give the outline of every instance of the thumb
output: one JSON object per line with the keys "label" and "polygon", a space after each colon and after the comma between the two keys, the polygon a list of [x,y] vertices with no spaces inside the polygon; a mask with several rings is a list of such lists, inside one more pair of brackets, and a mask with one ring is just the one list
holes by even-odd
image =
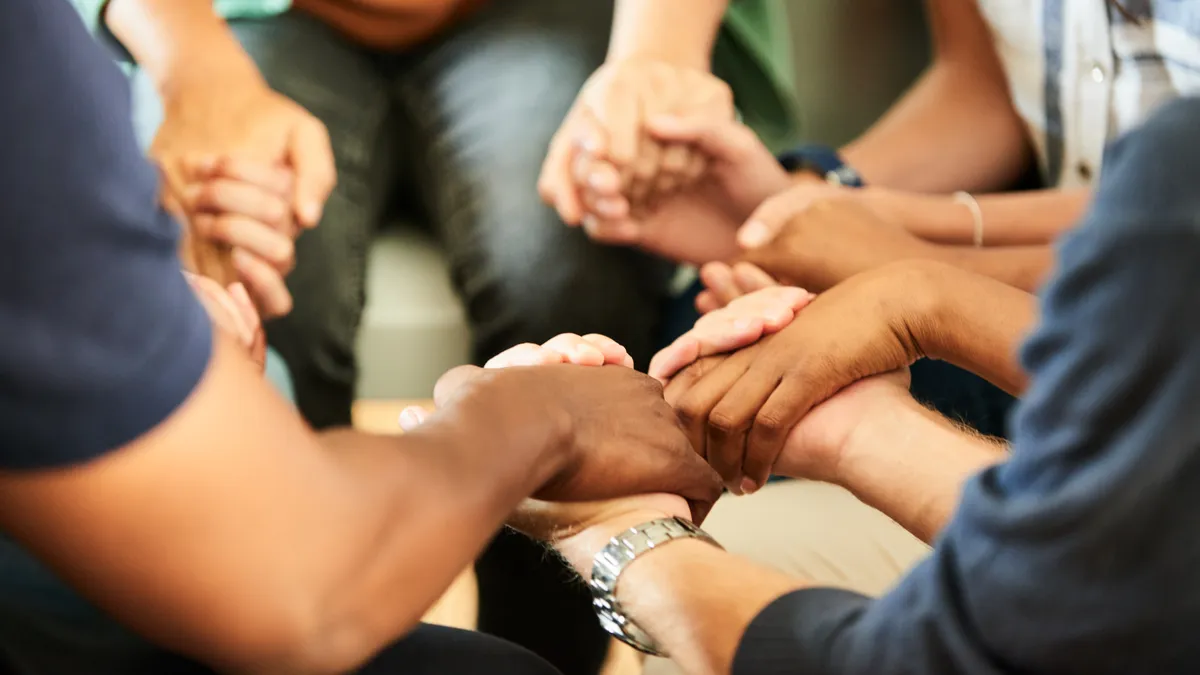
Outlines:
{"label": "thumb", "polygon": [[302,226],[308,228],[314,227],[320,220],[325,203],[336,183],[336,173],[332,148],[326,129],[320,122],[313,119],[299,125],[293,130],[289,151],[289,162],[295,173],[295,193],[293,207],[297,219]]}
{"label": "thumb", "polygon": [[434,399],[436,407],[440,408],[453,398],[463,386],[480,374],[484,370],[476,366],[464,365],[449,370],[439,379],[434,388]]}
{"label": "thumb", "polygon": [[716,159],[729,161],[751,148],[757,139],[749,128],[734,120],[719,120],[695,116],[687,117],[666,115],[654,117],[647,121],[646,129],[656,141],[682,143],[692,145],[704,154]]}
{"label": "thumb", "polygon": [[784,194],[767,200],[758,207],[737,233],[737,242],[744,249],[753,250],[764,246],[776,238],[792,214],[793,210]]}

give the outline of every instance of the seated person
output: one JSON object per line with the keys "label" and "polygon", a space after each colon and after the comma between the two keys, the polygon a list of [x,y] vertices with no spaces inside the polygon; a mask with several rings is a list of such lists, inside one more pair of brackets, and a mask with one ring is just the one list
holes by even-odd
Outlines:
{"label": "seated person", "polygon": [[[230,309],[217,326],[237,326],[234,337],[215,329],[180,270],[178,226],[160,205],[157,171],[141,154],[133,137],[127,85],[64,0],[10,0],[0,8],[0,127],[12,132],[0,162],[0,232],[9,261],[0,306],[5,318],[0,354],[4,375],[0,409],[0,529],[107,616],[158,648],[79,630],[80,615],[17,575],[4,574],[0,604],[0,667],[23,675],[248,672],[360,673],[553,673],[553,668],[529,653],[487,637],[418,626],[419,618],[525,498],[591,500],[661,492],[685,495],[699,522],[721,491],[712,469],[692,451],[655,381],[628,368],[551,367],[457,372],[438,390],[440,412],[417,432],[395,439],[345,430],[314,432],[266,385],[240,340],[253,331],[246,294],[208,305]],[[605,360],[624,362],[627,354],[608,345]],[[205,299],[220,298],[223,288],[204,282]]]}
{"label": "seated person", "polygon": [[[706,156],[711,178],[698,186],[692,200],[725,206],[681,217],[686,199],[665,199],[635,218],[629,209],[632,197],[607,176],[614,171],[604,156],[581,149],[576,181],[596,223],[591,232],[601,240],[633,244],[696,264],[735,258],[742,250],[772,247],[808,256],[802,260],[762,253],[766,273],[818,292],[857,272],[891,261],[919,257],[940,259],[1032,292],[1046,275],[1052,255],[1047,244],[1077,221],[1101,167],[1103,143],[1138,124],[1166,101],[1200,91],[1200,41],[1180,3],[1093,3],[1084,10],[1048,18],[1032,6],[985,0],[976,3],[930,0],[929,12],[935,59],[917,83],[876,125],[841,151],[802,149],[782,157],[796,178],[834,176],[838,184],[804,180],[794,185],[782,171],[772,169],[750,135],[712,135],[725,121],[701,117],[656,127],[659,142],[688,144]],[[706,309],[736,288],[736,278],[719,265],[703,275],[714,294],[701,300]],[[1048,189],[973,198],[966,192],[1004,191],[1035,165]],[[828,228],[846,210],[852,219],[870,222],[856,228]],[[1063,53],[1090,55],[1064,60]]]}
{"label": "seated person", "polygon": [[[1169,104],[1109,149],[1095,201],[1079,226],[1060,241],[1055,268],[1017,366],[998,340],[992,376],[1027,393],[1017,407],[1010,448],[962,429],[911,399],[904,369],[912,359],[904,332],[871,330],[857,343],[874,342],[870,369],[854,381],[841,377],[866,354],[837,347],[864,332],[863,314],[898,297],[880,295],[882,271],[856,276],[813,300],[784,328],[750,348],[701,360],[670,379],[666,396],[677,403],[729,391],[717,405],[726,424],[694,427],[693,441],[719,469],[746,440],[738,409],[758,410],[750,440],[779,450],[765,461],[776,473],[837,483],[932,545],[931,553],[877,600],[839,587],[843,581],[786,575],[721,550],[703,534],[671,520],[686,509],[679,499],[639,499],[590,507],[582,527],[556,523],[561,507],[532,505],[518,525],[550,540],[593,585],[611,628],[648,652],[670,655],[687,673],[818,674],[1184,673],[1200,669],[1200,654],[1189,628],[1200,616],[1196,599],[1200,551],[1192,542],[1200,472],[1200,431],[1193,408],[1200,397],[1200,290],[1197,165],[1200,149],[1200,99],[1188,98]],[[952,267],[942,281],[998,283]],[[931,267],[929,263],[900,263],[888,269]],[[943,348],[963,337],[945,334]]]}

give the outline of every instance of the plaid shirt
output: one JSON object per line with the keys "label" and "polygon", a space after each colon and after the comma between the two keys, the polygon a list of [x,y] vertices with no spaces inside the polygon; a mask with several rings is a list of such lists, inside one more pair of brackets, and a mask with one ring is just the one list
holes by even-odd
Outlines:
{"label": "plaid shirt", "polygon": [[1090,186],[1098,176],[1106,143],[1145,120],[1158,106],[1179,96],[1200,94],[1200,0],[979,0],[980,7],[992,30],[996,47],[1006,72],[1016,109],[1027,125],[1048,184],[1065,187]]}

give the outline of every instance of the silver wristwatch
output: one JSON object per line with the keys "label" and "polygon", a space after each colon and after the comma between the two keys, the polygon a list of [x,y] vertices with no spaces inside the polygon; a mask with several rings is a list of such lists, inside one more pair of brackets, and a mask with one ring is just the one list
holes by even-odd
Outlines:
{"label": "silver wristwatch", "polygon": [[593,598],[593,605],[602,626],[609,633],[625,643],[644,653],[656,656],[665,656],[654,641],[639,625],[626,615],[616,597],[616,588],[623,570],[637,558],[654,549],[675,540],[692,538],[699,539],[720,547],[712,537],[686,519],[676,517],[653,520],[629,529],[613,537],[605,547],[594,557],[591,580],[589,585]]}

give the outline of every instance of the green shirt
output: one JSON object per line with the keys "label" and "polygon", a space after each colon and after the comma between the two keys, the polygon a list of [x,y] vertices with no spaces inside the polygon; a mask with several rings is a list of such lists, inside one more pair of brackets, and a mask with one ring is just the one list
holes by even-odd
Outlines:
{"label": "green shirt", "polygon": [[[797,133],[798,109],[792,69],[791,39],[783,0],[733,0],[727,12],[725,22],[714,51],[713,71],[728,82],[733,89],[737,106],[747,124],[756,131],[768,146],[777,149],[794,141]],[[214,0],[214,8],[225,18],[261,18],[280,14],[289,8],[292,0]],[[94,32],[99,27],[100,17],[107,0],[71,0]]]}

